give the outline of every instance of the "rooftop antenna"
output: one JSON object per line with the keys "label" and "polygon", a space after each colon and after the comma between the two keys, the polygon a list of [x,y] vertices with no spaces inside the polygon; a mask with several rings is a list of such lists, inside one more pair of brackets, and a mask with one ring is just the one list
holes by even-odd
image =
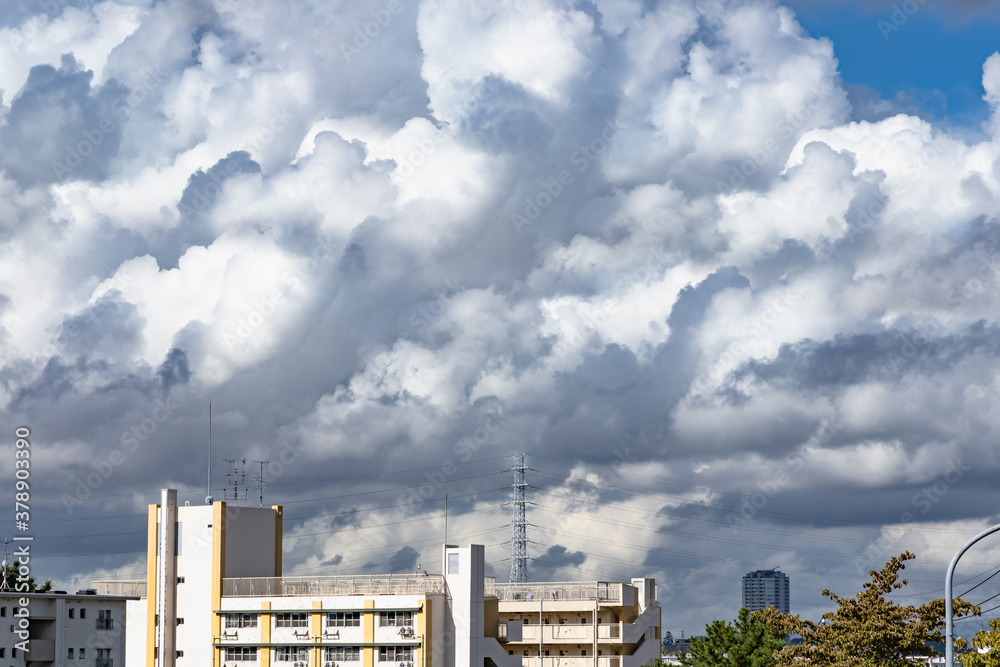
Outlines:
{"label": "rooftop antenna", "polygon": [[207,494],[205,501],[207,505],[212,505],[213,499],[211,489],[211,467],[212,455],[211,451],[212,429],[212,407],[210,402],[209,407],[209,427],[208,450],[208,477],[207,481],[208,485],[207,490]]}
{"label": "rooftop antenna", "polygon": [[[246,459],[225,459],[224,461],[230,464],[230,468],[227,474],[227,483],[233,487],[232,496],[232,502],[237,505],[240,500],[246,500],[247,494],[247,489],[242,489],[242,499],[240,496],[241,486],[243,486],[245,481],[245,467]],[[229,491],[227,487],[224,491],[224,498],[228,503],[229,499]]]}
{"label": "rooftop antenna", "polygon": [[260,464],[260,472],[259,477],[255,478],[254,481],[258,482],[259,490],[259,499],[260,503],[258,507],[263,508],[263,493],[265,482],[272,481],[264,478],[264,465],[269,463],[269,459],[263,461],[254,461]]}
{"label": "rooftop antenna", "polygon": [[445,538],[444,543],[448,545],[448,496],[449,495],[445,494]]}

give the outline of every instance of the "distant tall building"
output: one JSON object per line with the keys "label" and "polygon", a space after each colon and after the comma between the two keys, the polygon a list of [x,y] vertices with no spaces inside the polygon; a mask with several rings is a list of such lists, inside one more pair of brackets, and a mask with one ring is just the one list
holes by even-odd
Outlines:
{"label": "distant tall building", "polygon": [[789,599],[789,577],[776,569],[771,570],[758,570],[748,573],[743,577],[742,606],[752,611],[769,607],[773,607],[782,613],[789,613],[790,606]]}

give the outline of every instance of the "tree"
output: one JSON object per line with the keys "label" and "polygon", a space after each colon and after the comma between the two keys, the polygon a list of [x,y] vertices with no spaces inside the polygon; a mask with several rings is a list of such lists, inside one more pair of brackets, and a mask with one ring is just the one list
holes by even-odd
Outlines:
{"label": "tree", "polygon": [[681,663],[687,667],[769,667],[774,664],[773,654],[783,646],[784,642],[772,628],[753,618],[747,608],[741,608],[738,617],[734,623],[717,620],[706,626],[706,636],[691,639],[689,655],[680,656]]}
{"label": "tree", "polygon": [[[0,571],[0,586],[2,586],[3,579],[6,578],[8,589],[17,592],[26,592],[22,590],[18,590],[18,584],[23,582],[18,582],[18,566],[15,562]],[[46,592],[52,590],[52,581],[48,580],[39,588],[36,587],[36,581],[34,577],[29,576],[25,580],[28,586],[27,592]]]}
{"label": "tree", "polygon": [[[989,622],[990,630],[980,629],[972,640],[972,646],[978,649],[986,649],[982,653],[971,651],[962,654],[961,663],[966,667],[1000,667],[1000,619],[994,619]],[[955,642],[956,649],[966,648],[967,644],[964,640],[958,638]]]}
{"label": "tree", "polygon": [[[827,589],[821,593],[837,604],[837,610],[823,615],[823,620],[818,624],[770,609],[759,612],[759,618],[775,632],[800,634],[804,640],[801,645],[790,645],[775,654],[778,667],[793,666],[799,667],[825,666],[852,667],[904,667],[919,663],[909,657],[930,655],[934,652],[924,644],[929,641],[943,641],[945,600],[936,599],[919,606],[902,606],[883,597],[909,583],[905,579],[899,580],[898,572],[905,568],[905,562],[916,557],[908,551],[890,560],[881,571],[870,570],[871,581],[864,584],[864,590],[852,598],[842,598]],[[955,617],[979,613],[979,607],[957,598],[954,602]]]}

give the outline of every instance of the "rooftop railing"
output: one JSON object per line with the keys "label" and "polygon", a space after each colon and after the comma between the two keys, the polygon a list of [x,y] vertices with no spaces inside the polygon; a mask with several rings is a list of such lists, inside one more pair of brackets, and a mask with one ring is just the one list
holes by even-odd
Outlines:
{"label": "rooftop railing", "polygon": [[594,600],[610,602],[621,602],[621,591],[623,584],[616,582],[548,582],[549,583],[525,584],[512,583],[495,585],[495,595],[502,601],[545,600],[564,600],[568,601],[587,600]]}
{"label": "rooftop railing", "polygon": [[101,580],[101,581],[91,581],[91,588],[95,590],[98,595],[109,595],[124,596],[144,598],[147,596],[147,584],[146,580]]}
{"label": "rooftop railing", "polygon": [[443,594],[445,590],[444,575],[418,575],[327,576],[319,577],[286,577],[224,578],[222,596],[227,597],[337,596],[358,595],[404,595]]}

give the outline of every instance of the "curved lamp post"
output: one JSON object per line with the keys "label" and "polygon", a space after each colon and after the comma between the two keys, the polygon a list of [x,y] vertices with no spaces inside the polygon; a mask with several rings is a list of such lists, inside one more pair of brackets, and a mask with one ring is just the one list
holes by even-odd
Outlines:
{"label": "curved lamp post", "polygon": [[965,544],[954,556],[949,565],[946,576],[945,589],[946,615],[946,667],[954,667],[953,632],[953,602],[952,583],[954,570],[960,558],[970,547],[983,538],[1000,530],[1000,523],[981,532]]}

